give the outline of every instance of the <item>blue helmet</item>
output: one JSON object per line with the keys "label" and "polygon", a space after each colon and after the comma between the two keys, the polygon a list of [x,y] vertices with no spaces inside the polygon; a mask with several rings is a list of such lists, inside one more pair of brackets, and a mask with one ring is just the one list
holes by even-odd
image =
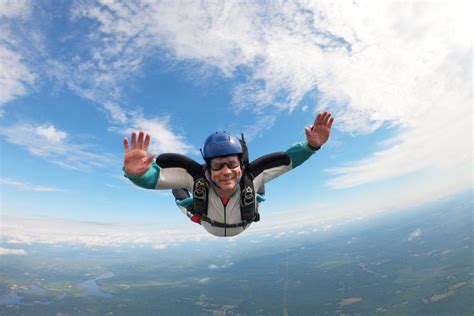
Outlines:
{"label": "blue helmet", "polygon": [[201,149],[201,153],[205,161],[207,161],[215,157],[219,157],[233,155],[237,155],[241,156],[243,153],[242,147],[239,139],[236,137],[224,131],[216,132],[210,135],[205,141],[203,149]]}

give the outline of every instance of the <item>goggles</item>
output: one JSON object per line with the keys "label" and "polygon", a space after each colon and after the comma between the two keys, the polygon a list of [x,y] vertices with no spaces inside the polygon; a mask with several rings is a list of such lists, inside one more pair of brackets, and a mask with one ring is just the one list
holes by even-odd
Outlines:
{"label": "goggles", "polygon": [[231,159],[233,160],[223,161],[217,161],[211,160],[210,162],[210,166],[211,170],[216,171],[217,171],[221,170],[224,166],[225,164],[229,169],[233,169],[236,168],[240,166],[240,161],[237,159]]}

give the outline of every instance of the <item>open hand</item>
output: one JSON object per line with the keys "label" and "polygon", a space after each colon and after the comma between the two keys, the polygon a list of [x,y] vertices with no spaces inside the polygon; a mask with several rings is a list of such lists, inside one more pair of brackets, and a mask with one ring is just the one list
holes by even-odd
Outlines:
{"label": "open hand", "polygon": [[136,132],[132,132],[131,137],[131,147],[129,147],[129,143],[127,138],[125,136],[123,143],[125,152],[124,163],[124,169],[127,174],[131,176],[141,176],[145,174],[148,169],[149,169],[154,158],[154,154],[152,153],[147,158],[147,152],[150,145],[151,138],[149,134],[145,135],[143,131],[140,131],[137,138]]}
{"label": "open hand", "polygon": [[310,128],[306,127],[305,132],[308,144],[314,148],[318,148],[322,146],[329,139],[330,131],[332,125],[334,120],[329,112],[324,112],[318,114],[313,124]]}

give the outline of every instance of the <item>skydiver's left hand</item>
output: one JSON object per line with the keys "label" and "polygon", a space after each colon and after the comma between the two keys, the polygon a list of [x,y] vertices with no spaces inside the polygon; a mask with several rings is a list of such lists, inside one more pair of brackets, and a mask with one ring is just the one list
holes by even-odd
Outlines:
{"label": "skydiver's left hand", "polygon": [[329,138],[330,134],[330,130],[334,121],[334,119],[329,112],[324,112],[318,114],[312,126],[310,127],[305,127],[305,131],[307,142],[310,146],[314,148],[318,148],[325,144]]}

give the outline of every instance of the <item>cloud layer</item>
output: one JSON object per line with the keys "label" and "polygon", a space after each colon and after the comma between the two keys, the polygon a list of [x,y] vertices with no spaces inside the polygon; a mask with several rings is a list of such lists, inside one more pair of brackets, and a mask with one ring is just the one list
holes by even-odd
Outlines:
{"label": "cloud layer", "polygon": [[[70,8],[70,24],[87,26],[75,40],[83,55],[71,51],[65,60],[49,58],[47,75],[84,97],[97,103],[108,116],[114,130],[145,129],[156,135],[156,150],[189,153],[195,150],[182,136],[175,132],[168,118],[143,117],[130,109],[122,100],[131,81],[139,77],[148,60],[158,57],[172,64],[177,62],[192,63],[199,73],[211,72],[226,78],[236,77],[243,78],[233,88],[233,106],[236,111],[249,110],[268,117],[265,125],[254,124],[251,134],[255,135],[275,122],[275,115],[281,111],[292,111],[309,99],[315,104],[313,110],[330,110],[336,118],[335,127],[344,133],[367,134],[381,128],[392,128],[397,132],[380,149],[358,161],[348,161],[345,165],[327,169],[334,178],[326,184],[332,188],[349,188],[426,170],[445,174],[454,173],[452,180],[466,174],[472,163],[472,48],[469,40],[472,23],[468,13],[472,6],[468,1],[403,3],[397,2],[312,2],[298,1],[276,2],[200,2],[179,1],[167,2],[142,0],[133,2],[122,1],[75,2]],[[7,101],[25,93],[26,85],[33,83],[36,77],[25,65],[20,55],[13,55],[14,72],[2,79],[8,88],[2,98]],[[22,11],[12,7],[5,11],[11,19],[28,10],[23,7]],[[12,49],[3,48],[3,56],[14,54]]]}
{"label": "cloud layer", "polygon": [[25,250],[21,249],[16,249],[6,248],[0,247],[0,255],[26,255],[28,254]]}
{"label": "cloud layer", "polygon": [[[206,69],[216,69],[225,77],[231,77],[244,70],[247,79],[234,87],[234,105],[236,110],[249,109],[261,114],[277,110],[295,110],[307,96],[316,96],[315,103],[318,110],[328,109],[334,113],[338,129],[347,133],[360,134],[370,133],[381,127],[397,127],[400,131],[389,141],[391,145],[361,160],[327,170],[335,176],[328,184],[331,188],[345,188],[383,180],[429,168],[437,170],[470,164],[472,160],[469,155],[457,154],[470,152],[472,144],[468,135],[472,123],[471,92],[472,74],[471,47],[468,40],[471,23],[467,12],[468,2],[461,1],[450,4],[440,2],[406,3],[392,2],[370,3],[334,3],[288,2],[257,3],[225,2],[211,3],[178,1],[171,3],[143,1],[129,7],[119,2],[84,5],[76,10],[74,17],[92,19],[99,25],[94,34],[99,38],[105,36],[116,39],[102,48],[98,59],[110,59],[117,51],[126,56],[122,59],[133,71],[137,61],[149,54],[151,47],[166,48],[168,58],[200,64]],[[443,144],[443,154],[439,155],[439,143]]]}
{"label": "cloud layer", "polygon": [[199,227],[191,228],[194,226],[184,228],[177,224],[173,230],[156,223],[111,223],[83,221],[43,217],[32,218],[3,215],[1,226],[1,240],[8,245],[17,245],[38,243],[45,244],[80,245],[92,247],[99,246],[108,246],[112,247],[125,245],[134,246],[147,246],[158,251],[164,250],[171,246],[187,241],[213,238]]}

